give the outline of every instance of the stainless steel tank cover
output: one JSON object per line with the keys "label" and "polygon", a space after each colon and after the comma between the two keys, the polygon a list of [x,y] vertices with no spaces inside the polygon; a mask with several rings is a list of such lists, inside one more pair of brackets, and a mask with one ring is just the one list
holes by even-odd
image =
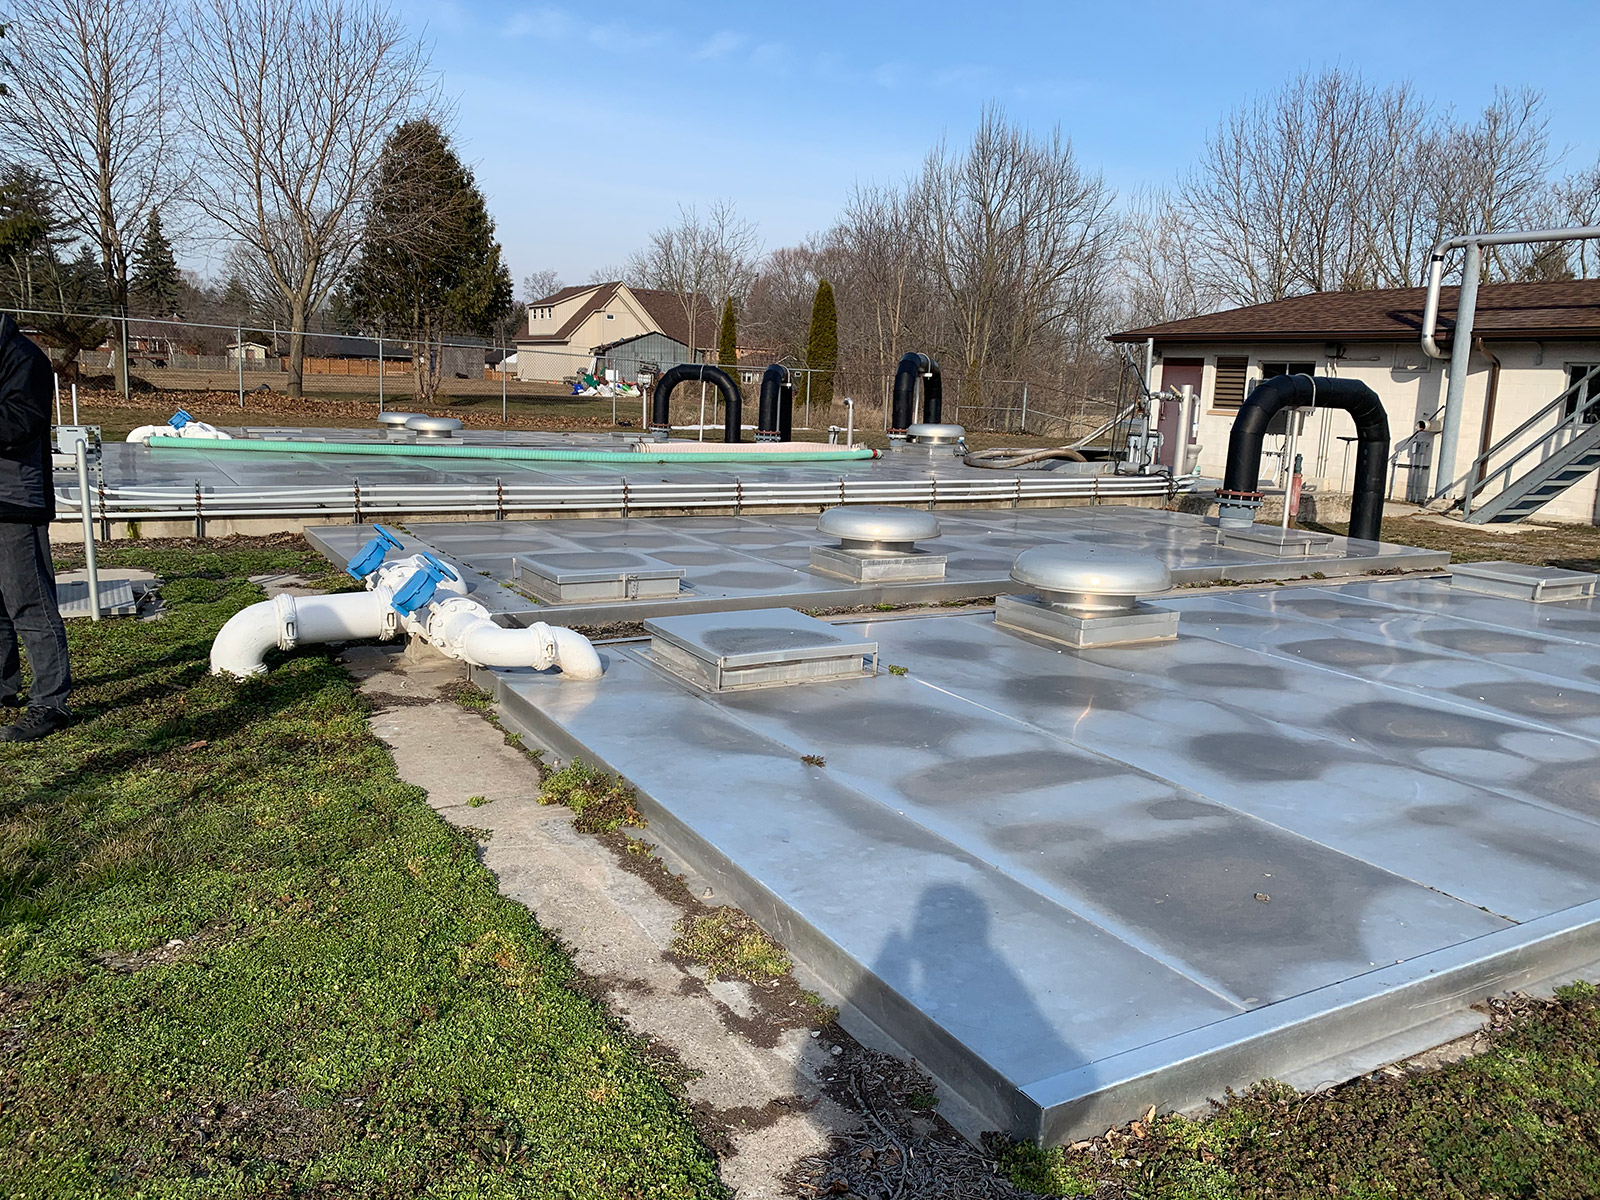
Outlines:
{"label": "stainless steel tank cover", "polygon": [[1010,577],[1015,581],[1044,593],[1059,593],[1085,597],[1124,597],[1131,601],[1138,597],[1166,592],[1172,585],[1170,570],[1163,561],[1152,556],[1105,546],[1076,544],[1042,546],[1023,551],[1014,562]]}
{"label": "stainless steel tank cover", "polygon": [[462,428],[462,422],[456,418],[424,416],[415,416],[405,422],[405,427],[423,436],[445,437],[450,435]]}
{"label": "stainless steel tank cover", "polygon": [[424,414],[410,412],[389,411],[378,414],[377,422],[380,426],[391,427],[404,427],[411,420],[424,416]]}
{"label": "stainless steel tank cover", "polygon": [[940,533],[940,525],[936,516],[930,512],[894,506],[863,506],[837,506],[822,513],[818,521],[818,532],[849,542],[887,543],[902,544],[938,537]]}
{"label": "stainless steel tank cover", "polygon": [[965,433],[964,427],[957,424],[943,423],[919,423],[908,426],[906,433],[910,440],[923,444],[953,444],[963,437]]}

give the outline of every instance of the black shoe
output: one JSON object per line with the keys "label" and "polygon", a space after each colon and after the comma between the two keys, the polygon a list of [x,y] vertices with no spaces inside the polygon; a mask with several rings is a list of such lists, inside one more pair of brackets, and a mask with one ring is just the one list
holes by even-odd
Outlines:
{"label": "black shoe", "polygon": [[15,724],[0,728],[0,742],[31,742],[40,740],[68,726],[72,718],[66,709],[30,707]]}

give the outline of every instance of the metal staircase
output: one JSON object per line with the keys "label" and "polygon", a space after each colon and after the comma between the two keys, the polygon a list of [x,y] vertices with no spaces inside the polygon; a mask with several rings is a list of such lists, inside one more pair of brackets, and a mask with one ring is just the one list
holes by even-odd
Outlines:
{"label": "metal staircase", "polygon": [[[1595,366],[1544,407],[1477,457],[1468,471],[1452,488],[1462,487],[1462,518],[1472,524],[1511,523],[1527,517],[1570,487],[1600,469],[1600,387],[1593,396],[1587,395],[1591,381],[1600,378],[1600,368]],[[1554,417],[1557,423],[1542,434],[1533,432]],[[1505,461],[1490,469],[1491,462],[1509,453]],[[1571,414],[1565,411],[1569,402],[1574,406]]]}

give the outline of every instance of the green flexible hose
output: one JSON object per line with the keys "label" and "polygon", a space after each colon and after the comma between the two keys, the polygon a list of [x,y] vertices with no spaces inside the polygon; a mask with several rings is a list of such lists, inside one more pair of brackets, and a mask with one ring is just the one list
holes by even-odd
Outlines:
{"label": "green flexible hose", "polygon": [[178,449],[212,452],[265,452],[558,462],[584,462],[640,465],[663,463],[790,463],[872,459],[879,453],[866,447],[819,447],[815,449],[750,452],[717,452],[689,451],[658,454],[630,451],[591,451],[481,445],[430,445],[415,443],[343,442],[306,442],[290,440],[233,439],[229,440],[153,436],[146,441],[152,449]]}

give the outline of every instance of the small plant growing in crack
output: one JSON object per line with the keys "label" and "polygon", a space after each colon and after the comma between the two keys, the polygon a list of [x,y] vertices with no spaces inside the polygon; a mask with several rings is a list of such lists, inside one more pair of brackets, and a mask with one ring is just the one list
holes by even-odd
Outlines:
{"label": "small plant growing in crack", "polygon": [[725,906],[687,915],[676,924],[670,951],[701,965],[718,977],[737,977],[756,984],[780,978],[791,970],[791,963],[781,946],[768,937],[750,917],[738,909]]}
{"label": "small plant growing in crack", "polygon": [[564,767],[547,775],[542,783],[539,798],[541,804],[560,804],[574,810],[574,827],[585,833],[610,833],[624,826],[645,827],[646,821],[635,805],[636,793],[619,779],[575,759]]}
{"label": "small plant growing in crack", "polygon": [[823,767],[827,764],[824,756],[813,754],[806,754],[801,757],[801,761],[808,765],[819,767]]}
{"label": "small plant growing in crack", "polygon": [[889,674],[896,676],[903,676],[908,674],[908,668],[902,665],[890,664],[886,664],[885,668]]}
{"label": "small plant growing in crack", "polygon": [[486,796],[480,795],[469,796],[466,802],[468,806],[474,808],[481,807],[491,802]]}

